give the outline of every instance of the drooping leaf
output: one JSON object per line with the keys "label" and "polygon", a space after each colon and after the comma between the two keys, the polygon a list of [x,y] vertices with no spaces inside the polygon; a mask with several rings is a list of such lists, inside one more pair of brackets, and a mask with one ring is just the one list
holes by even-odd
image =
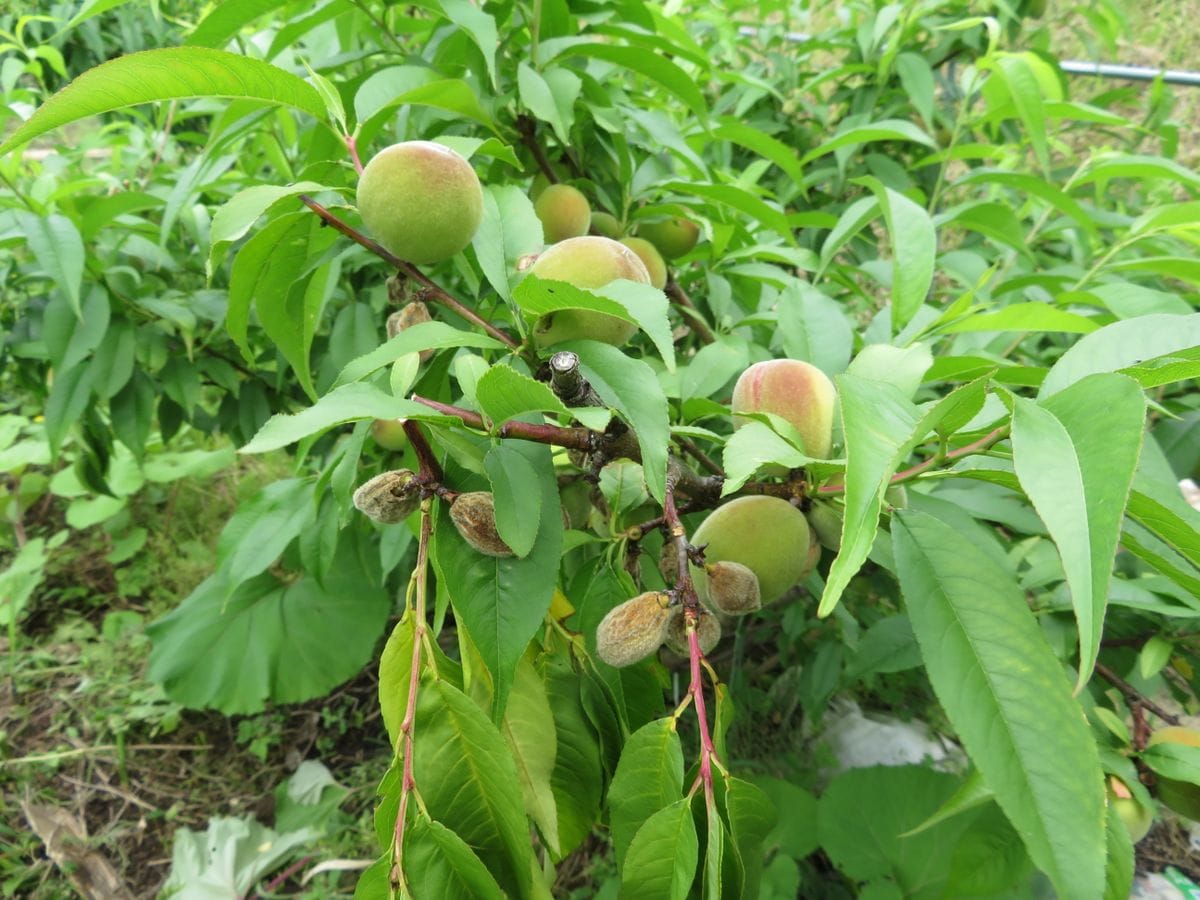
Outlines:
{"label": "drooping leaf", "polygon": [[610,824],[618,866],[622,867],[634,836],[642,825],[655,813],[676,802],[681,795],[683,779],[683,755],[678,735],[670,718],[662,718],[647,724],[630,736],[625,744],[607,796]]}

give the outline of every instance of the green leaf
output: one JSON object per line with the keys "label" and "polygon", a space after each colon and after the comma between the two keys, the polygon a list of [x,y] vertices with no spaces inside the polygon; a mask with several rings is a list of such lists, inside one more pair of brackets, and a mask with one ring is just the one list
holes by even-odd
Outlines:
{"label": "green leaf", "polygon": [[944,327],[939,330],[946,333],[990,331],[1037,331],[1087,334],[1098,330],[1101,326],[1092,318],[1069,312],[1047,304],[1045,303],[1015,303],[995,312],[978,312]]}
{"label": "green leaf", "polygon": [[629,846],[622,871],[621,896],[651,900],[683,900],[687,897],[696,873],[699,844],[691,809],[691,798],[683,798],[653,813],[638,829]]}
{"label": "green leaf", "polygon": [[199,47],[183,47],[145,50],[107,61],[83,73],[50,98],[0,145],[0,156],[40,135],[79,119],[139,104],[164,100],[203,97],[235,98],[292,107],[318,118],[323,117],[325,108],[318,92],[302,79],[262,61],[218,50]]}
{"label": "green leaf", "polygon": [[722,488],[722,495],[726,496],[737,491],[765,464],[778,464],[790,469],[802,467],[810,458],[778,434],[767,425],[760,422],[751,421],[739,427],[725,443],[722,460],[726,475]]}
{"label": "green leaf", "polygon": [[1043,105],[1043,90],[1035,72],[1023,53],[1001,53],[997,61],[1004,83],[1018,116],[1028,132],[1038,163],[1049,181],[1050,175],[1050,163]]}
{"label": "green leaf", "polygon": [[757,896],[767,837],[778,822],[776,806],[768,794],[757,785],[728,775],[725,779],[724,809],[732,840],[730,846],[744,873],[743,896]]}
{"label": "green leaf", "polygon": [[846,369],[847,374],[893,385],[908,399],[913,398],[933,361],[929,346],[921,342],[902,348],[887,344],[878,343],[865,345]]}
{"label": "green leaf", "polygon": [[592,341],[565,342],[561,347],[579,354],[583,374],[605,403],[619,411],[637,434],[648,488],[652,496],[661,503],[665,490],[667,451],[670,433],[668,404],[653,370],[645,362],[627,356],[618,348]]}
{"label": "green leaf", "polygon": [[707,119],[708,111],[706,102],[694,79],[680,67],[663,56],[643,48],[590,42],[571,45],[562,55],[566,57],[579,56],[603,60],[640,74],[657,83],[682,102],[702,123]]}
{"label": "green leaf", "polygon": [[1200,748],[1175,741],[1162,741],[1145,748],[1140,757],[1152,771],[1165,778],[1200,786]]}
{"label": "green leaf", "polygon": [[255,713],[265,708],[265,702],[294,703],[320,696],[359,671],[370,658],[392,605],[389,595],[363,565],[363,548],[351,533],[343,533],[333,566],[321,585],[308,575],[287,584],[268,572],[243,582],[230,594],[221,574],[208,578],[174,610],[146,627],[153,642],[148,673],[175,701],[194,708],[216,708],[229,715]]}
{"label": "green leaf", "polygon": [[414,628],[412,614],[407,614],[395,625],[380,656],[378,692],[382,718],[388,734],[390,746],[395,749],[400,747],[400,727],[407,709],[412,663]]}
{"label": "green leaf", "polygon": [[1037,865],[1050,877],[1061,897],[1084,900],[1102,895],[1105,850],[1103,782],[1095,742],[1060,666],[1046,642],[1012,573],[952,527],[926,514],[898,510],[892,521],[893,544],[900,583],[934,691],[968,752]]}
{"label": "green leaf", "polygon": [[566,415],[569,411],[547,384],[535,380],[506,365],[498,364],[489,368],[476,384],[476,398],[481,410],[497,428],[509,420],[531,412],[547,412]]}
{"label": "green leaf", "polygon": [[886,187],[874,177],[860,179],[875,193],[885,217],[893,249],[893,265],[891,289],[892,329],[896,334],[909,322],[924,302],[931,286],[937,250],[937,234],[933,223],[925,209],[898,192]]}
{"label": "green leaf", "polygon": [[1054,541],[1062,561],[1079,629],[1080,660],[1077,690],[1090,679],[1103,629],[1110,576],[1126,503],[1141,448],[1146,403],[1138,384],[1120,375],[1100,374],[1086,377],[1050,398],[1044,407],[1022,398],[1014,398],[1012,436],[1014,465],[1018,478]]}
{"label": "green leaf", "polygon": [[539,528],[542,498],[537,470],[521,452],[499,442],[490,448],[484,460],[484,466],[491,484],[495,505],[496,522],[500,536],[518,557],[526,557],[533,547]]}
{"label": "green leaf", "polygon": [[278,201],[297,194],[329,190],[325,186],[309,181],[302,181],[288,186],[259,185],[240,191],[219,207],[213,217],[209,233],[210,250],[206,264],[206,275],[211,280],[215,265],[227,245],[240,239],[248,232],[253,223]]}
{"label": "green leaf", "polygon": [[795,150],[785,143],[758,130],[731,116],[725,116],[720,119],[720,124],[712,130],[712,134],[715,139],[729,142],[743,146],[779,167],[796,186],[802,185],[805,181],[804,171]]}
{"label": "green leaf", "polygon": [[865,125],[852,127],[844,131],[810,151],[801,158],[800,165],[805,166],[824,155],[840,148],[873,142],[894,140],[920,143],[933,149],[937,148],[936,142],[915,125],[908,121],[896,119],[887,119]]}
{"label": "green leaf", "polygon": [[1195,189],[1200,189],[1200,174],[1176,161],[1159,156],[1116,154],[1093,159],[1079,177],[1073,180],[1073,186],[1078,187],[1095,182],[1104,182],[1115,177],[1136,179],[1139,183],[1152,179],[1163,179],[1175,184],[1188,185]]}
{"label": "green leaf", "polygon": [[[474,701],[443,679],[420,684],[417,708],[415,749],[413,763],[414,778],[430,816],[454,831],[476,853],[504,891],[518,897],[527,897],[531,883],[529,834],[520,794],[518,775],[512,754],[497,728],[488,719]],[[418,896],[441,896],[436,891]]]}
{"label": "green leaf", "polygon": [[47,559],[45,539],[39,537],[26,542],[11,559],[4,570],[0,572],[0,626],[7,627],[17,620],[28,601],[42,580]]}
{"label": "green leaf", "polygon": [[546,79],[522,60],[518,67],[518,86],[521,102],[537,118],[551,125],[559,141],[565,145],[570,143],[569,131],[570,107],[565,110],[559,108],[554,93]]}
{"label": "green leaf", "polygon": [[272,482],[251,498],[240,505],[222,530],[217,546],[217,574],[222,577],[230,590],[239,583],[263,572],[275,562],[301,530],[311,525],[314,513],[311,483],[305,479],[293,478]]}
{"label": "green leaf", "polygon": [[1050,369],[1041,385],[1038,398],[1045,398],[1090,374],[1115,371],[1154,358],[1200,346],[1200,313],[1189,315],[1154,314],[1112,323],[1082,338],[1065,351]]}
{"label": "green leaf", "polygon": [[498,134],[495,122],[482,105],[474,89],[462,79],[438,79],[434,70],[413,66],[399,66],[386,68],[375,72],[362,83],[355,95],[354,106],[360,127],[387,112],[403,105],[428,106],[470,119]]}
{"label": "green leaf", "polygon": [[502,723],[501,730],[515,760],[525,811],[537,826],[542,838],[555,857],[560,857],[559,832],[556,803],[551,784],[557,753],[557,738],[554,718],[545,687],[527,657],[518,665]]}
{"label": "green leaf", "polygon": [[404,841],[405,876],[413,897],[435,897],[447,900],[501,900],[505,895],[484,863],[461,837],[439,822],[418,817],[406,826]]}
{"label": "green leaf", "polygon": [[[64,292],[76,316],[81,317],[81,289],[85,258],[83,240],[75,224],[68,218],[59,214],[41,215],[21,210],[14,213],[20,229],[43,272]],[[3,149],[0,145],[0,156]]]}
{"label": "green leaf", "polygon": [[518,440],[507,445],[523,456],[538,476],[538,508],[554,513],[540,515],[536,539],[527,558],[493,558],[478,553],[465,542],[446,515],[440,517],[435,535],[433,554],[439,576],[449,596],[458,624],[466,629],[492,676],[494,696],[493,715],[498,722],[502,716],[516,669],[528,643],[544,619],[558,580],[563,530],[559,510],[559,499],[548,447]]}
{"label": "green leaf", "polygon": [[276,414],[266,422],[252,440],[240,449],[240,453],[262,453],[283,447],[334,426],[364,418],[415,418],[438,423],[459,423],[458,419],[433,413],[427,406],[392,396],[369,384],[363,383],[351,383],[339,387],[320,398],[316,403],[296,414]]}
{"label": "green leaf", "polygon": [[1125,900],[1132,895],[1135,870],[1134,848],[1130,836],[1119,815],[1110,813],[1106,820],[1106,841],[1107,857],[1105,871],[1105,888],[1103,900]]}
{"label": "green leaf", "polygon": [[81,418],[92,395],[93,384],[97,374],[92,366],[85,361],[69,369],[57,371],[45,404],[45,431],[52,459],[56,459],[68,432]]}
{"label": "green leaf", "polygon": [[503,349],[503,345],[498,341],[484,334],[460,330],[439,321],[429,321],[410,326],[368,353],[353,359],[339,373],[332,386],[335,390],[363,379],[404,356],[424,350],[458,347],[472,347],[486,349]]}
{"label": "green leaf", "polygon": [[498,87],[495,56],[500,43],[497,31],[496,23],[492,16],[465,0],[435,0],[436,6],[440,8],[445,16],[467,35],[478,48],[484,60],[493,89]]}
{"label": "green leaf", "polygon": [[683,758],[681,745],[672,718],[662,718],[645,725],[628,738],[622,751],[607,797],[613,845],[619,867],[624,871],[626,855],[637,831],[652,815],[679,800],[683,783]]}
{"label": "green leaf", "polygon": [[779,298],[778,338],[787,357],[812,363],[831,377],[845,369],[849,361],[853,345],[853,330],[841,304],[806,282],[799,282],[784,289]]}
{"label": "green leaf", "polygon": [[539,665],[553,717],[558,747],[550,782],[556,806],[560,858],[576,849],[591,832],[600,815],[601,794],[605,780],[596,732],[588,720],[582,703],[580,678],[562,656],[546,657]]}
{"label": "green leaf", "polygon": [[241,30],[243,26],[283,5],[287,0],[242,0],[232,3],[222,3],[213,8],[198,24],[184,42],[189,45],[216,48],[222,47]]}
{"label": "green leaf", "polygon": [[544,243],[542,224],[537,217],[530,199],[522,189],[514,185],[490,185],[484,188],[484,207],[482,220],[472,242],[480,267],[488,281],[505,301],[512,299],[512,278],[516,263],[521,257],[541,251]]}

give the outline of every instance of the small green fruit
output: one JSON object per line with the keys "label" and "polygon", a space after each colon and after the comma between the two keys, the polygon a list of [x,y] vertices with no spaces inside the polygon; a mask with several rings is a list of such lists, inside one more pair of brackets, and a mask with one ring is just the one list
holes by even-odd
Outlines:
{"label": "small green fruit", "polygon": [[808,521],[812,529],[822,546],[836,553],[840,550],[844,515],[843,508],[823,501],[814,501],[807,514]]}
{"label": "small green fruit", "polygon": [[1109,775],[1106,791],[1108,805],[1120,818],[1129,834],[1132,843],[1136,844],[1144,838],[1153,824],[1154,812],[1142,806],[1133,796],[1127,785],[1116,776]]}
{"label": "small green fruit", "polygon": [[673,260],[685,255],[695,247],[699,238],[699,227],[693,222],[680,216],[663,221],[639,224],[636,234],[655,245],[665,259]]}
{"label": "small green fruit", "polygon": [[591,211],[586,197],[574,187],[564,184],[554,184],[546,188],[540,195],[534,205],[535,212],[542,223],[544,236],[546,244],[553,244],[587,234],[591,220]]}
{"label": "small green fruit", "polygon": [[[1200,786],[1190,782],[1166,778],[1158,776],[1156,793],[1159,800],[1168,807],[1180,815],[1195,821],[1200,821]],[[1153,746],[1159,744],[1176,744],[1192,747],[1200,747],[1200,730],[1181,726],[1169,726],[1151,733],[1147,746]]]}
{"label": "small green fruit", "polygon": [[371,426],[371,435],[376,444],[382,449],[394,452],[401,452],[408,447],[408,439],[403,427],[403,420],[397,419],[375,419]]}
{"label": "small green fruit", "polygon": [[[776,599],[797,583],[803,575],[810,548],[809,527],[803,513],[785,500],[766,496],[749,496],[735,499],[715,509],[694,532],[692,544],[704,547],[705,562],[731,561],[739,563],[752,571],[757,578],[763,604]],[[698,577],[697,589],[703,599],[710,603],[704,577]],[[698,570],[693,566],[694,579]]]}
{"label": "small green fruit", "polygon": [[[620,278],[649,285],[650,277],[645,266],[633,251],[608,237],[582,236],[557,243],[541,253],[528,271],[540,278],[563,281],[583,289],[598,289]],[[587,310],[565,309],[548,315],[539,320],[534,329],[534,342],[541,348],[563,341],[583,338],[618,345],[625,343],[636,333],[637,326],[618,317]]]}
{"label": "small green fruit", "polygon": [[833,417],[836,400],[835,386],[820,369],[804,361],[788,359],[776,359],[756,363],[744,371],[735,383],[731,404],[735,429],[749,421],[738,417],[739,413],[772,413],[785,419],[797,429],[809,456],[818,459],[829,458],[832,446]]}
{"label": "small green fruit", "polygon": [[357,205],[366,229],[389,251],[404,260],[419,264],[437,263],[450,258],[470,243],[482,219],[483,197],[479,179],[468,161],[450,148],[428,141],[409,141],[388,146],[369,161],[361,174],[357,191]]}
{"label": "small green fruit", "polygon": [[450,517],[458,532],[471,547],[483,555],[499,558],[512,557],[514,553],[499,535],[496,523],[493,495],[489,492],[469,492],[459,494],[450,506]]}
{"label": "small green fruit", "polygon": [[662,644],[666,636],[666,626],[671,613],[668,594],[660,592],[645,592],[611,609],[597,626],[596,637],[597,652],[601,659],[615,667],[624,667],[635,663],[655,652]]}
{"label": "small green fruit", "polygon": [[616,240],[622,237],[622,226],[615,216],[603,211],[592,212],[589,232],[594,235],[604,236]]}
{"label": "small green fruit", "polygon": [[384,524],[396,524],[408,518],[420,505],[420,488],[416,481],[416,475],[410,470],[402,469],[382,473],[360,486],[353,495],[353,502],[356,508],[375,521]]}
{"label": "small green fruit", "polygon": [[534,177],[531,183],[529,194],[531,201],[536,202],[541,195],[552,183],[544,172],[538,172]]}
{"label": "small green fruit", "polygon": [[644,264],[650,276],[650,283],[660,290],[664,289],[667,279],[667,270],[666,265],[661,255],[652,243],[644,239],[636,237],[625,237],[620,242],[635,252]]}

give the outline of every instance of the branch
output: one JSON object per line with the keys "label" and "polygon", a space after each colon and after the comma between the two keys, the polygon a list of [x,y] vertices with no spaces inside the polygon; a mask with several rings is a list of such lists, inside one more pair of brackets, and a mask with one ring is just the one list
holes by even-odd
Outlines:
{"label": "branch", "polygon": [[665,293],[672,299],[690,321],[693,331],[702,343],[710,344],[715,342],[715,336],[684,290],[675,280],[671,279],[665,287]]}
{"label": "branch", "polygon": [[367,237],[342,220],[328,209],[305,194],[300,194],[299,199],[322,219],[325,223],[378,256],[390,265],[424,286],[428,298],[450,309],[514,351],[520,344],[509,335],[481,317],[435,283],[410,263],[400,259],[377,242]]}
{"label": "branch", "polygon": [[516,120],[515,124],[522,141],[530,151],[539,168],[546,176],[550,183],[559,183],[560,180],[547,157],[543,148],[538,142],[536,136],[536,125],[533,119],[524,115],[519,115]]}
{"label": "branch", "polygon": [[1179,725],[1180,721],[1178,717],[1164,710],[1115,673],[1112,669],[1098,661],[1095,665],[1095,672],[1118,689],[1132,706],[1141,707],[1151,712],[1163,721],[1171,725]]}
{"label": "branch", "polygon": [[580,427],[563,427],[555,425],[510,421],[491,431],[481,415],[472,411],[413,394],[410,399],[446,415],[457,417],[465,424],[503,438],[516,438],[588,452],[593,452],[602,436],[588,429]]}

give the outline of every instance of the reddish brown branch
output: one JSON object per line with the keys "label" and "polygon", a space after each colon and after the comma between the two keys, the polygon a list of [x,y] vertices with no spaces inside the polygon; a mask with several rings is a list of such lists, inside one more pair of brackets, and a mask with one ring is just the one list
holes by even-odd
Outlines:
{"label": "reddish brown branch", "polygon": [[[502,438],[515,438],[589,452],[594,451],[600,435],[588,429],[579,427],[561,427],[555,425],[510,421],[503,424],[493,433]],[[468,426],[487,431],[488,425],[480,414],[414,394],[410,399],[444,414],[459,418]]]}
{"label": "reddish brown branch", "polygon": [[419,476],[422,481],[428,484],[439,484],[442,480],[442,470],[429,444],[416,421],[404,420],[401,425],[413,448],[419,464]]}
{"label": "reddish brown branch", "polygon": [[536,136],[536,124],[532,118],[522,115],[517,118],[515,124],[522,141],[532,154],[539,168],[545,175],[550,183],[559,183],[559,179]]}
{"label": "reddish brown branch", "polygon": [[364,235],[307,195],[301,194],[298,198],[328,225],[375,254],[408,277],[420,283],[426,290],[427,298],[446,307],[478,327],[510,349],[518,349],[519,343],[508,334],[481,317],[431,280],[412,264],[397,257],[377,242]]}
{"label": "reddish brown branch", "polygon": [[1131,706],[1140,707],[1149,711],[1165,722],[1171,725],[1179,725],[1180,721],[1178,717],[1166,711],[1144,695],[1103,663],[1097,662],[1095,666],[1095,672],[1119,690]]}

